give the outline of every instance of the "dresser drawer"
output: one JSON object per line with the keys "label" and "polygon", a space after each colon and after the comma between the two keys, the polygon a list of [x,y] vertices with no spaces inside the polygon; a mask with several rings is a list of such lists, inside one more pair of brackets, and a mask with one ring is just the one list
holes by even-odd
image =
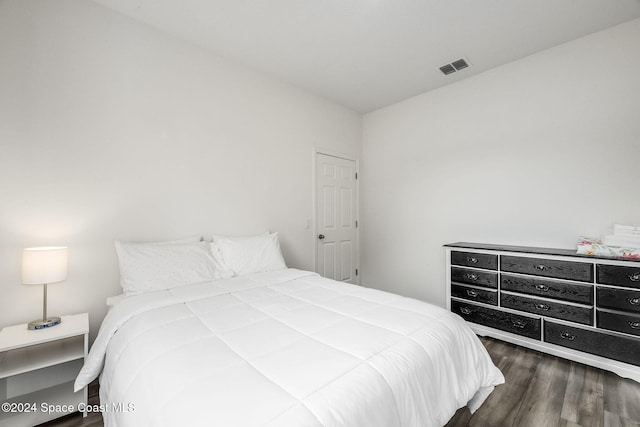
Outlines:
{"label": "dresser drawer", "polygon": [[607,311],[597,310],[597,324],[600,328],[612,330],[634,335],[640,336],[640,314],[634,315],[631,314],[615,313]]}
{"label": "dresser drawer", "polygon": [[597,283],[635,288],[640,288],[640,264],[638,267],[618,266],[598,264],[596,268],[597,274]]}
{"label": "dresser drawer", "polygon": [[611,359],[640,366],[640,339],[629,337],[618,336],[594,330],[589,330],[545,321],[544,332],[545,330],[545,337],[544,341],[550,343]]}
{"label": "dresser drawer", "polygon": [[517,310],[524,311],[536,314],[570,321],[583,324],[593,325],[593,308],[581,307],[545,300],[501,293],[500,299],[501,301],[501,306]]}
{"label": "dresser drawer", "polygon": [[555,281],[551,280],[501,274],[500,279],[502,290],[517,292],[557,299],[590,305],[593,305],[593,286],[589,285],[575,284]]}
{"label": "dresser drawer", "polygon": [[466,320],[470,322],[498,329],[534,339],[541,340],[541,323],[540,319],[505,312],[460,301],[451,300],[451,311],[461,316]]}
{"label": "dresser drawer", "polygon": [[597,287],[596,294],[597,303],[598,307],[614,309],[631,312],[640,313],[640,291],[633,291],[621,289]]}
{"label": "dresser drawer", "polygon": [[451,289],[451,295],[454,297],[470,300],[492,305],[497,305],[497,291],[473,287],[452,284]]}
{"label": "dresser drawer", "polygon": [[464,266],[481,268],[493,270],[497,270],[497,266],[498,256],[493,254],[483,254],[467,252],[451,251],[451,265],[457,265]]}
{"label": "dresser drawer", "polygon": [[493,288],[497,288],[498,278],[497,273],[461,268],[455,267],[451,267],[451,281],[454,282],[469,284],[473,285]]}
{"label": "dresser drawer", "polygon": [[500,256],[501,270],[507,272],[520,273],[546,277],[575,280],[576,281],[593,282],[593,265],[589,263],[534,258],[510,256]]}

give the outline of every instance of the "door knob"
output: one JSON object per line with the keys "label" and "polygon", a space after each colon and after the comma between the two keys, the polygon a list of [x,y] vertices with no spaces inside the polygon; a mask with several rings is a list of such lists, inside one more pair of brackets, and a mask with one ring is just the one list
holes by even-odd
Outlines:
{"label": "door knob", "polygon": [[322,240],[323,239],[326,237],[322,234],[319,234],[318,237],[318,239]]}

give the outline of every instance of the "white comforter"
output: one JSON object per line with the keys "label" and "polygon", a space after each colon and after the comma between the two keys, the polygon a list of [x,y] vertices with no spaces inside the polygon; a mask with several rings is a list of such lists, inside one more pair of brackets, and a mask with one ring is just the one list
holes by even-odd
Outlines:
{"label": "white comforter", "polygon": [[460,317],[436,306],[392,294],[326,279],[310,272],[288,269],[195,285],[126,298],[108,312],[86,362],[76,381],[76,389],[82,388],[102,371],[100,393],[103,414],[106,426],[345,426],[352,427],[443,426],[458,408],[467,405],[474,411],[503,378],[480,342]]}

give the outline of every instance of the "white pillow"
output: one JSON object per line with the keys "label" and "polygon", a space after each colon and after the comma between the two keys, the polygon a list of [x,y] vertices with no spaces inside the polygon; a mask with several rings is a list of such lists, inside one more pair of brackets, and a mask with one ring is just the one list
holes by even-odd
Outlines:
{"label": "white pillow", "polygon": [[216,277],[220,279],[230,278],[235,276],[234,271],[229,267],[225,265],[220,249],[217,243],[211,241],[210,245],[210,249],[215,263],[216,273]]}
{"label": "white pillow", "polygon": [[180,244],[197,243],[203,241],[202,236],[192,236],[179,239],[167,241],[143,242],[119,242],[122,243],[134,245],[161,245],[176,244]]}
{"label": "white pillow", "polygon": [[121,293],[122,294],[114,295],[116,296],[107,297],[106,302],[108,309],[110,309],[115,306],[127,297],[126,296],[125,294]]}
{"label": "white pillow", "polygon": [[[167,241],[138,242],[132,242],[116,241],[116,251],[118,246],[119,245],[150,245],[157,246],[161,245],[178,244],[184,244],[201,242],[203,240],[201,236],[191,236],[189,237]],[[121,275],[120,285],[124,289],[125,285],[123,284],[122,273]]]}
{"label": "white pillow", "polygon": [[253,273],[267,271],[281,270],[286,268],[285,263],[280,250],[278,239],[278,233],[267,233],[259,235],[246,237],[236,237],[218,236],[214,235],[214,244],[218,246],[225,270],[231,270],[236,276],[240,276]]}
{"label": "white pillow", "polygon": [[126,295],[130,295],[215,280],[215,263],[206,242],[191,243],[153,244],[146,244],[126,243],[117,241],[115,246],[119,261],[121,280],[121,285]]}

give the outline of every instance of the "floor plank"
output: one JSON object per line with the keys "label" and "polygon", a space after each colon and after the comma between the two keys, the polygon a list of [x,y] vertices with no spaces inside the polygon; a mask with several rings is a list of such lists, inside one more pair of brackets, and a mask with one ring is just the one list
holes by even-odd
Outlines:
{"label": "floor plank", "polygon": [[640,421],[636,421],[628,419],[617,414],[612,413],[605,410],[605,425],[608,427],[640,427]]}
{"label": "floor plank", "polygon": [[[476,426],[483,425],[489,421],[493,424],[498,423],[503,426],[520,427],[519,421],[522,405],[528,392],[532,378],[540,362],[540,353],[530,351],[521,347],[510,347],[504,343],[500,348],[506,354],[497,361],[496,365],[510,381],[501,386],[503,393],[502,400],[495,399],[487,400],[483,406],[471,416],[469,426]],[[512,356],[507,355],[506,350],[512,350]]]}
{"label": "floor plank", "polygon": [[571,363],[561,414],[561,419],[576,425],[591,425],[594,427],[601,427],[604,425],[603,372],[604,371],[581,364]]}
{"label": "floor plank", "polygon": [[567,382],[569,367],[569,362],[556,358],[549,360],[541,357],[535,371],[530,380],[526,392],[522,397],[515,421],[512,425],[522,427],[555,426],[560,424],[560,418]]}
{"label": "floor plank", "polygon": [[604,388],[605,392],[604,401],[604,409],[611,413],[616,414],[625,419],[640,421],[640,390],[637,383],[628,379],[624,379],[611,375],[606,375],[604,381]]}

